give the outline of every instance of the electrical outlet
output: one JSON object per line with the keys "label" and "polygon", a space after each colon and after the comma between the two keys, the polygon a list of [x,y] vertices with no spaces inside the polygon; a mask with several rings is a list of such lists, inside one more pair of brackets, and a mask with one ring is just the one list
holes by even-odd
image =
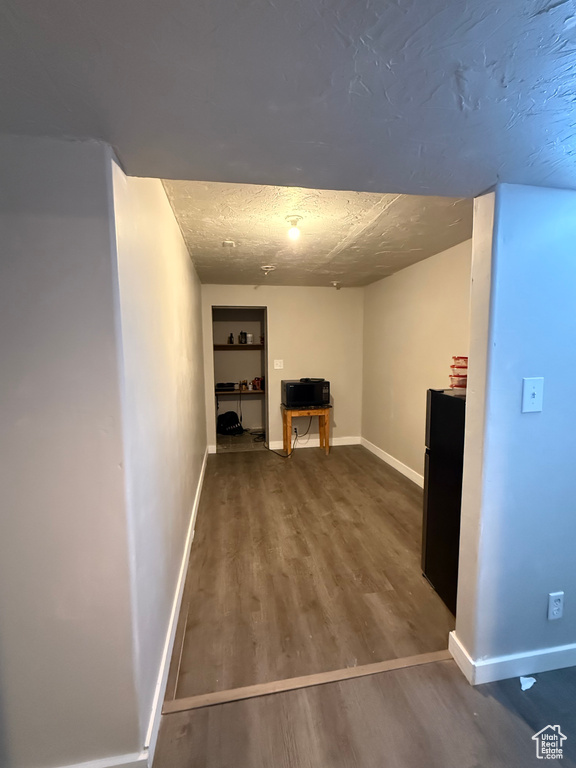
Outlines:
{"label": "electrical outlet", "polygon": [[564,600],[564,592],[562,591],[549,593],[548,600],[548,620],[554,620],[562,618],[563,614]]}
{"label": "electrical outlet", "polygon": [[293,430],[295,435],[297,436],[298,434],[298,427],[296,426],[294,426]]}
{"label": "electrical outlet", "polygon": [[281,359],[275,359],[274,362],[274,369],[277,370],[282,370],[283,368],[283,360]]}

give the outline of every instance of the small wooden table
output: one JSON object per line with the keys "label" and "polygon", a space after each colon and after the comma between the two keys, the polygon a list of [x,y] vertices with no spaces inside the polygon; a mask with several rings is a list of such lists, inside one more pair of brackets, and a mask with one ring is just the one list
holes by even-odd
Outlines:
{"label": "small wooden table", "polygon": [[320,448],[324,448],[326,454],[329,453],[330,406],[319,408],[287,408],[282,405],[283,433],[283,447],[285,452],[289,455],[292,451],[292,442],[291,438],[292,430],[292,418],[302,416],[318,416],[319,420],[319,432]]}

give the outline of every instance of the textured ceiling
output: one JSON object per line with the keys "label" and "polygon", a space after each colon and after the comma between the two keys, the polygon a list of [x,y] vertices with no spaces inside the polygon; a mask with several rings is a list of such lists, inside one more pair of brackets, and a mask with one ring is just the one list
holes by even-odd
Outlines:
{"label": "textured ceiling", "polygon": [[[207,283],[296,285],[325,286],[336,280],[346,287],[365,285],[472,237],[472,200],[416,196],[318,190],[300,188],[178,181],[164,181],[165,188],[202,282]],[[285,218],[292,214],[301,216],[299,240],[292,242],[287,235],[289,224]],[[273,264],[278,268],[265,278],[260,268],[263,264]],[[225,240],[233,240],[235,247],[222,246]]]}
{"label": "textured ceiling", "polygon": [[129,174],[165,178],[291,185],[316,188],[471,197],[500,181],[576,188],[576,153],[574,105],[576,94],[576,10],[574,0],[144,0],[2,0],[0,12],[0,132],[101,138],[111,143]]}

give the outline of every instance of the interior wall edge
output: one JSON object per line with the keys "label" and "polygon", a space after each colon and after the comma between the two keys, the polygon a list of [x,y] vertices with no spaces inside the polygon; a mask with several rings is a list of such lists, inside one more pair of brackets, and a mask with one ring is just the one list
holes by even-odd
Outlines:
{"label": "interior wall edge", "polygon": [[201,323],[201,290],[197,274],[160,180],[126,176],[113,159],[111,167],[120,304],[120,331],[117,335],[123,364],[122,374],[125,492],[130,539],[130,550],[133,642],[139,734],[133,748],[140,749],[152,742],[163,688],[169,676],[169,650],[175,631],[183,555],[187,555],[192,514],[198,503],[199,484],[207,454],[203,384],[203,361]]}
{"label": "interior wall edge", "polygon": [[479,536],[484,490],[483,484],[484,440],[487,409],[487,383],[489,359],[488,341],[490,333],[490,322],[492,298],[492,258],[496,209],[496,193],[492,191],[474,200],[471,285],[470,290],[470,343],[466,406],[466,416],[460,538],[460,560],[467,563],[467,568],[459,570],[456,631],[464,644],[474,655],[477,639],[477,620],[475,613],[478,597]]}
{"label": "interior wall edge", "polygon": [[115,314],[115,274],[111,244],[109,145],[101,141],[62,141],[45,137],[0,137],[0,214],[3,237],[1,346],[3,357],[3,469],[11,481],[2,484],[3,526],[1,611],[14,618],[2,630],[2,691],[10,706],[2,712],[1,765],[64,765],[100,755],[135,753],[141,746],[134,686],[129,573],[125,511],[121,406]]}
{"label": "interior wall edge", "polygon": [[158,674],[158,679],[152,706],[149,725],[144,747],[150,754],[149,761],[152,765],[159,729],[163,703],[165,695],[171,658],[173,653],[175,636],[180,612],[196,522],[208,458],[208,447],[206,447],[191,514],[183,552],[180,570],[175,592],[173,604],[166,636],[166,640]]}

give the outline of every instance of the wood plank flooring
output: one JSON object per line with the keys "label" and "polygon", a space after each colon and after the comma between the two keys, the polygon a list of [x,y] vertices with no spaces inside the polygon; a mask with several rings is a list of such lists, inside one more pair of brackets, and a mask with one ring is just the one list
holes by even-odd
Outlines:
{"label": "wood plank flooring", "polygon": [[373,675],[397,669],[432,663],[445,660],[453,659],[449,650],[442,650],[424,654],[379,662],[366,665],[325,672],[304,676],[220,691],[183,698],[165,701],[162,712],[166,714],[207,707],[232,701],[238,701],[288,691]]}
{"label": "wood plank flooring", "polygon": [[163,716],[153,768],[531,768],[543,764],[536,756],[532,735],[548,724],[559,724],[566,738],[563,758],[556,761],[564,768],[576,767],[576,672],[574,668],[539,674],[533,689],[522,692],[517,678],[472,688],[451,660],[372,676]]}
{"label": "wood plank flooring", "polygon": [[420,573],[421,490],[359,445],[333,448],[327,457],[318,449],[300,449],[287,461],[267,451],[209,456],[188,574],[182,619],[189,601],[181,658],[176,646],[168,694],[181,698],[446,649],[453,618]]}
{"label": "wood plank flooring", "polygon": [[240,435],[222,435],[218,434],[216,438],[217,453],[222,453],[243,452],[257,450],[262,451],[267,449],[263,440],[257,440],[255,434],[247,431]]}

